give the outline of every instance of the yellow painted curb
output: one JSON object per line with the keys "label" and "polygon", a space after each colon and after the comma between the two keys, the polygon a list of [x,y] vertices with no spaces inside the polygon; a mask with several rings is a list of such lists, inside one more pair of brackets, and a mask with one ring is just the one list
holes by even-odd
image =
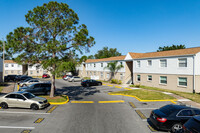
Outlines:
{"label": "yellow painted curb", "polygon": [[114,86],[112,85],[106,85],[112,87]]}
{"label": "yellow painted curb", "polygon": [[131,90],[133,89],[127,88],[123,88],[126,90]]}
{"label": "yellow painted curb", "polygon": [[19,89],[19,85],[17,85],[17,92]]}
{"label": "yellow painted curb", "polygon": [[114,87],[118,88],[122,88],[123,87],[117,86]]}
{"label": "yellow painted curb", "polygon": [[64,102],[48,102],[52,105],[61,105],[65,104],[69,102],[69,97],[66,95],[61,95],[64,96],[68,99]]}
{"label": "yellow painted curb", "polygon": [[103,84],[101,85],[105,85],[107,84]]}
{"label": "yellow painted curb", "polygon": [[71,103],[94,103],[94,101],[71,101]]}
{"label": "yellow painted curb", "polygon": [[122,94],[118,93],[114,94],[110,93],[107,94],[112,95],[120,95],[129,97],[133,97],[139,101],[142,102],[160,102],[169,101],[173,103],[176,103],[173,101],[177,101],[177,99],[172,99],[158,100],[142,100],[139,98],[135,96]]}
{"label": "yellow painted curb", "polygon": [[116,101],[98,101],[98,103],[124,103],[124,101],[123,100],[120,100]]}

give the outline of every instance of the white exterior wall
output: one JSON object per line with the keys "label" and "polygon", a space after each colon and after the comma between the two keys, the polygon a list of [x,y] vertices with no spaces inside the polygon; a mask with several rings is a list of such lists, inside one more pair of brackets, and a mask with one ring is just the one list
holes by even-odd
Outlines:
{"label": "white exterior wall", "polygon": [[[109,72],[109,70],[107,69],[103,69],[108,65],[106,64],[110,62],[97,62],[95,63],[86,63],[86,71],[102,71]],[[118,61],[118,65],[120,65],[120,62],[122,62],[122,64],[124,67],[119,70],[118,72],[125,72],[125,62],[126,61]],[[103,67],[101,67],[101,63],[103,63]],[[96,64],[95,66],[94,68],[94,64]]]}
{"label": "white exterior wall", "polygon": [[[193,75],[193,56],[181,56],[179,57],[168,57],[164,58],[142,59],[135,59],[133,62],[133,73],[146,73],[163,74],[169,74],[186,75]],[[180,59],[181,58],[187,58],[187,67],[179,67],[179,63],[178,59]],[[162,59],[166,59],[167,61],[167,67],[160,67],[160,60]],[[147,66],[148,60],[152,60],[152,66]],[[140,61],[140,68],[137,67],[137,61]],[[199,57],[200,59],[200,56],[198,56]],[[200,63],[199,64],[200,66]],[[199,71],[200,73],[200,70]]]}
{"label": "white exterior wall", "polygon": [[[22,70],[22,65],[19,65],[16,63],[4,63],[4,70]],[[8,64],[8,67],[6,67],[6,64]],[[12,68],[12,64],[14,65]]]}
{"label": "white exterior wall", "polygon": [[195,75],[200,75],[200,53],[197,53],[195,57]]}

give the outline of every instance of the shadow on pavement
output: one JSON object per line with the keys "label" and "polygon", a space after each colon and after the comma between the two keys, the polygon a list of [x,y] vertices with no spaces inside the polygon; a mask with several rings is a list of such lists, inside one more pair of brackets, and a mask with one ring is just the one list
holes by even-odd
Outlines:
{"label": "shadow on pavement", "polygon": [[85,96],[94,95],[96,93],[100,93],[100,92],[98,89],[97,91],[95,87],[90,87],[74,86],[66,86],[68,87],[57,88],[56,91],[59,95],[60,94],[67,95],[68,96],[70,100],[79,100],[84,99],[80,96]]}

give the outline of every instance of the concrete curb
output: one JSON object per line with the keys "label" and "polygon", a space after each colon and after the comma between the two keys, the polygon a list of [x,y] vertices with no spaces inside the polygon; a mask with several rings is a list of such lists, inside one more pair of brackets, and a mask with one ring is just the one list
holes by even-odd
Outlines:
{"label": "concrete curb", "polygon": [[69,97],[66,95],[61,95],[64,96],[68,99],[64,102],[48,102],[52,105],[60,105],[67,104],[69,101]]}
{"label": "concrete curb", "polygon": [[174,101],[177,101],[177,99],[172,99],[158,100],[142,100],[139,98],[135,96],[122,94],[121,93],[111,94],[113,93],[108,93],[108,95],[120,95],[130,97],[132,97],[136,99],[141,102],[162,102],[169,101],[175,104],[177,103]]}

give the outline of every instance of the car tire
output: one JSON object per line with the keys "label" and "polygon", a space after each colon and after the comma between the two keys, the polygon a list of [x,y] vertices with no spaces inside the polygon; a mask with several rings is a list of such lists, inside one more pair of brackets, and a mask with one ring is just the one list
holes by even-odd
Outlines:
{"label": "car tire", "polygon": [[182,124],[180,123],[176,123],[172,126],[171,131],[173,133],[181,133],[183,129]]}
{"label": "car tire", "polygon": [[88,82],[86,85],[88,88],[90,86]]}
{"label": "car tire", "polygon": [[40,107],[36,104],[31,104],[31,109],[34,110],[38,110],[39,108]]}
{"label": "car tire", "polygon": [[102,84],[103,83],[98,83],[98,86],[101,86]]}
{"label": "car tire", "polygon": [[74,82],[74,80],[71,81]]}
{"label": "car tire", "polygon": [[24,84],[21,86],[24,87],[28,85]]}
{"label": "car tire", "polygon": [[8,104],[6,102],[2,102],[1,105],[2,110],[3,109],[7,109],[8,108]]}

